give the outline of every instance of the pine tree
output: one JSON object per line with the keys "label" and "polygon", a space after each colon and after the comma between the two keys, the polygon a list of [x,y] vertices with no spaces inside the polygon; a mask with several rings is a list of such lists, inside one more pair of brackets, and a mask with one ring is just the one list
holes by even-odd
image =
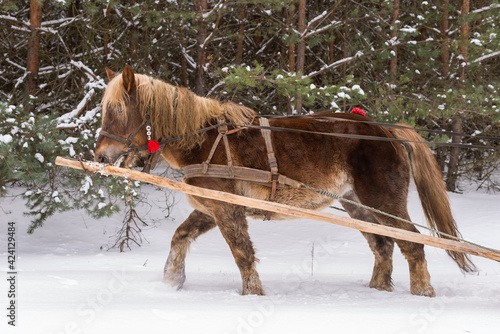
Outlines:
{"label": "pine tree", "polygon": [[[500,6],[493,0],[476,2],[440,0],[410,2],[375,0],[360,4],[347,1],[330,2],[310,0],[244,0],[235,2],[222,0],[176,1],[52,0],[23,2],[14,0],[4,0],[0,5],[0,129],[0,187],[5,194],[10,184],[23,184],[31,192],[27,199],[38,225],[53,212],[64,210],[74,204],[52,194],[56,191],[79,199],[82,206],[95,213],[116,211],[118,194],[124,191],[124,184],[108,184],[109,195],[104,192],[106,200],[93,189],[106,183],[47,166],[56,154],[65,155],[83,154],[92,160],[94,138],[100,125],[100,98],[106,85],[104,65],[118,71],[128,62],[138,72],[154,76],[175,85],[184,86],[202,95],[243,104],[262,114],[278,114],[350,111],[355,105],[364,108],[373,119],[386,122],[404,122],[424,128],[451,130],[461,123],[462,132],[498,137],[500,116],[500,26]],[[499,171],[498,153],[490,151],[454,150],[443,148],[435,150],[451,189],[466,174],[482,186],[499,188],[493,176]],[[499,145],[496,141],[485,143],[471,136],[461,140],[465,143]],[[426,138],[431,141],[457,140],[433,134]],[[41,141],[41,135],[45,145],[33,145],[33,141]],[[95,184],[85,192],[90,179]]]}

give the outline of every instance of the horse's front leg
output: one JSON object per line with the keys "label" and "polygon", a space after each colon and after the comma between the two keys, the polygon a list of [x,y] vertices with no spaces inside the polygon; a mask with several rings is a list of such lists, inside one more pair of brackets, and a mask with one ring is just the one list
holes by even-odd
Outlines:
{"label": "horse's front leg", "polygon": [[164,268],[164,281],[169,283],[178,289],[182,288],[185,280],[185,258],[189,249],[190,243],[194,241],[200,235],[210,230],[216,226],[215,222],[213,218],[195,209],[186,220],[177,228],[172,239],[170,252]]}
{"label": "horse's front leg", "polygon": [[248,231],[248,224],[246,219],[244,207],[227,204],[218,202],[213,208],[216,223],[229,246],[242,277],[242,294],[245,295],[249,294],[264,295],[264,293],[260,279],[255,267],[258,260],[255,256],[255,252]]}

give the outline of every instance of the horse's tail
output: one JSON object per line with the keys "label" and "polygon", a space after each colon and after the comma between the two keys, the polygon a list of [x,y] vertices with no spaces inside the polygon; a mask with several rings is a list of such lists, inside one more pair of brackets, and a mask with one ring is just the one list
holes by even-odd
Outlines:
{"label": "horse's tail", "polygon": [[[450,204],[441,172],[434,156],[429,148],[426,144],[416,143],[413,141],[425,141],[413,128],[402,125],[405,128],[389,128],[390,131],[396,138],[410,141],[405,143],[411,163],[411,167],[413,176],[428,225],[432,228],[454,237],[461,237],[451,211]],[[476,270],[475,266],[470,259],[468,255],[464,253],[447,250],[448,255],[455,261],[463,272],[472,272]],[[447,238],[444,234],[438,237]]]}

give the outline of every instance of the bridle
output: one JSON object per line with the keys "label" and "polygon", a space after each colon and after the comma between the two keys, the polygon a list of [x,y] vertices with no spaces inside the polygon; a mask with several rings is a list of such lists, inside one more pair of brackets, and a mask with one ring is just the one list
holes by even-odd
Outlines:
{"label": "bridle", "polygon": [[[136,154],[141,151],[148,150],[148,145],[138,147],[133,143],[133,139],[139,132],[144,126],[147,132],[151,130],[150,115],[150,108],[148,108],[145,114],[144,118],[142,122],[127,138],[121,137],[103,130],[100,131],[100,135],[111,139],[119,142],[123,144],[127,147],[127,151],[121,154],[115,162],[120,160],[121,158],[125,157],[131,153]],[[155,168],[162,150],[168,142],[169,143],[177,140],[181,138],[171,138],[173,139],[166,140],[159,142],[159,149],[153,153],[149,153],[149,155],[142,172],[148,173]],[[175,109],[177,105],[178,91],[176,88],[173,101],[173,108]]]}
{"label": "bridle", "polygon": [[136,153],[143,150],[147,150],[147,145],[138,147],[133,144],[133,139],[145,125],[146,129],[151,126],[150,121],[150,109],[148,108],[143,121],[127,138],[121,137],[103,130],[100,131],[100,135],[114,140],[123,143],[128,149],[127,153],[131,152]]}
{"label": "bridle", "polygon": [[[100,131],[100,135],[111,139],[119,142],[123,144],[127,147],[127,151],[121,154],[116,161],[118,161],[122,158],[125,157],[131,153],[136,154],[141,151],[148,150],[148,145],[140,147],[136,146],[133,142],[133,138],[145,127],[150,127],[150,113],[149,108],[145,116],[144,120],[142,122],[127,138],[121,137],[103,130]],[[156,165],[164,145],[161,145],[159,150],[153,153],[150,152],[143,169],[142,172],[149,173]]]}
{"label": "bridle", "polygon": [[114,140],[124,144],[127,148],[128,149],[126,154],[130,153],[131,152],[136,153],[143,150],[147,149],[147,146],[139,147],[135,146],[133,143],[133,139],[138,133],[145,125],[150,123],[149,118],[149,111],[148,109],[148,113],[142,123],[126,138],[121,137],[110,133],[104,130],[100,130],[100,135]]}

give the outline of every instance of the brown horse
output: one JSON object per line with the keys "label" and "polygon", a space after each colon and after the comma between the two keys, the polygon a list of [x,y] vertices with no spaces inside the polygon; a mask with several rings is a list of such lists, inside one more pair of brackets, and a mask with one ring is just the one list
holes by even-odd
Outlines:
{"label": "brown horse", "polygon": [[[336,121],[316,118],[278,118],[269,120],[271,127],[308,131],[299,133],[273,131],[271,136],[280,174],[313,187],[327,191],[408,220],[407,201],[410,178],[413,175],[429,225],[451,235],[459,235],[437,163],[427,145],[410,142],[379,141],[321,135],[316,133],[330,133],[395,138],[410,141],[423,141],[412,128],[392,128],[388,130],[360,115],[335,113]],[[258,125],[256,112],[231,102],[222,103],[216,100],[197,96],[186,89],[173,86],[144,75],[137,74],[127,65],[120,75],[107,69],[109,81],[102,100],[102,130],[107,136],[100,135],[96,142],[95,161],[131,167],[146,158],[148,153],[144,148],[148,140],[144,123],[150,122],[152,139],[160,141],[171,138],[180,138],[162,147],[161,155],[172,167],[179,168],[204,162],[209,155],[218,134],[217,128],[201,133],[198,130],[217,124],[222,117],[227,123],[242,125],[240,131],[227,136],[229,155],[223,145],[218,145],[210,163],[226,165],[230,154],[234,165],[270,171],[265,141],[259,129],[243,127],[247,125]],[[180,289],[185,281],[185,258],[190,244],[199,236],[217,226],[228,244],[241,274],[244,294],[264,294],[256,267],[257,259],[248,231],[247,217],[263,217],[265,213],[255,209],[187,195],[189,202],[195,209],[177,229],[172,239],[170,252],[164,270],[164,280]],[[381,290],[392,291],[392,256],[395,241],[410,265],[411,294],[430,296],[435,295],[427,268],[423,245],[378,235],[363,233],[375,256],[373,273],[369,286]],[[271,197],[271,187],[242,180],[195,177],[184,180],[189,184],[264,200]],[[282,188],[275,192],[274,201],[304,208],[321,210],[331,204],[333,199],[308,189]],[[347,203],[341,202],[351,217],[416,232],[414,225]],[[463,271],[472,271],[475,267],[465,254],[448,252]],[[289,219],[275,214],[272,219]]]}

